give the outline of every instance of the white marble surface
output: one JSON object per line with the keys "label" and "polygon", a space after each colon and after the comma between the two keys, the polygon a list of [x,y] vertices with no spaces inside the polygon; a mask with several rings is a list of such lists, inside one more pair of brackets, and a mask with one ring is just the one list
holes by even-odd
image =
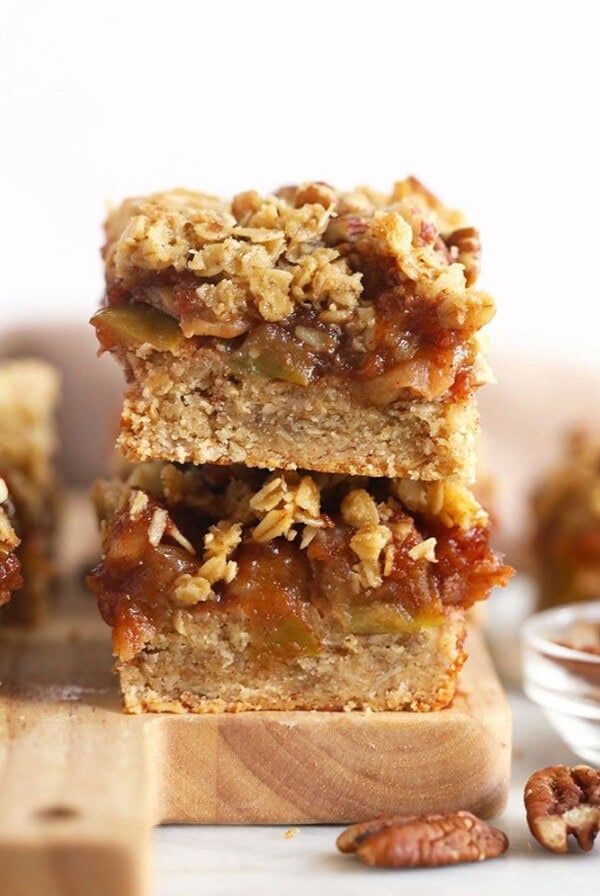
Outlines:
{"label": "white marble surface", "polygon": [[510,837],[510,850],[503,858],[485,863],[433,870],[387,871],[364,868],[353,857],[337,854],[334,841],[340,828],[333,826],[304,826],[290,839],[285,838],[286,827],[253,827],[171,826],[160,828],[156,833],[157,896],[230,896],[279,893],[283,896],[328,896],[343,892],[345,896],[385,896],[402,892],[415,896],[440,896],[445,893],[467,896],[516,896],[543,891],[544,896],[565,896],[570,893],[585,896],[600,893],[600,841],[592,853],[572,852],[565,856],[555,856],[542,850],[528,833],[522,801],[523,786],[531,771],[550,764],[577,762],[546,722],[541,712],[517,691],[510,695],[514,725],[514,756],[511,792],[507,809],[496,822]]}

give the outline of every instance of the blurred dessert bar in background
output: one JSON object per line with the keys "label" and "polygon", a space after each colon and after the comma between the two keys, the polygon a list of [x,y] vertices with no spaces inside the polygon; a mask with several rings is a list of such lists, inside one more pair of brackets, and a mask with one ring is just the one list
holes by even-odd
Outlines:
{"label": "blurred dessert bar in background", "polygon": [[104,558],[87,579],[107,623],[113,627],[113,642],[127,710],[214,712],[254,709],[387,710],[429,710],[445,706],[453,696],[457,675],[464,661],[464,611],[507,580],[511,571],[488,546],[487,516],[463,482],[427,483],[304,472],[268,472],[241,467],[175,465],[157,462],[136,464],[126,479],[97,483],[95,498],[102,529]]}
{"label": "blurred dessert bar in background", "polygon": [[54,415],[59,391],[58,375],[53,367],[41,360],[28,358],[0,362],[0,478],[3,482],[0,545],[0,568],[9,578],[4,586],[0,577],[0,590],[4,595],[16,587],[18,571],[15,564],[18,559],[22,581],[18,592],[2,611],[4,619],[13,622],[35,623],[43,617],[54,576],[53,541],[57,482],[52,458],[56,447],[56,435]]}
{"label": "blurred dessert bar in background", "polygon": [[239,463],[268,469],[305,467],[322,471],[432,480],[458,476],[472,482],[478,418],[473,392],[489,378],[478,331],[494,316],[492,297],[473,286],[479,271],[479,236],[458,213],[445,207],[414,178],[408,178],[386,195],[363,187],[345,193],[319,182],[284,188],[270,196],[247,191],[228,201],[179,189],[126,201],[111,213],[105,226],[106,307],[93,318],[101,347],[116,354],[129,376],[118,445],[130,461],[165,460],[195,463]]}
{"label": "blurred dessert bar in background", "polygon": [[540,479],[532,497],[533,524],[534,528],[532,543],[535,571],[538,587],[538,608],[543,609],[571,602],[600,599],[600,434],[578,429],[567,436],[561,462]]}
{"label": "blurred dessert bar in background", "polygon": [[15,532],[13,524],[14,511],[5,481],[0,478],[0,607],[11,599],[12,593],[22,586],[21,566],[15,550],[21,542]]}

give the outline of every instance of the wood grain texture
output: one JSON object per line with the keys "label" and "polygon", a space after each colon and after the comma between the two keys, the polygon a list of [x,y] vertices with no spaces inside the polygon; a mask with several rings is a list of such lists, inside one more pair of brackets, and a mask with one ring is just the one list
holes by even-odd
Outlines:
{"label": "wood grain texture", "polygon": [[468,648],[471,655],[460,679],[460,692],[451,708],[433,713],[381,713],[269,712],[197,717],[181,716],[149,719],[160,744],[159,813],[162,822],[269,823],[295,824],[325,822],[345,823],[381,814],[426,812],[467,809],[485,818],[500,812],[506,799],[510,770],[510,716],[507,703],[478,632],[469,633]]}
{"label": "wood grain texture", "polygon": [[467,809],[485,818],[500,812],[506,799],[510,760],[510,717],[507,703],[478,632],[470,632],[467,647],[471,655],[461,675],[460,691],[451,708],[430,714],[376,713],[271,712],[213,716],[124,716],[116,681],[111,674],[110,632],[97,616],[93,603],[74,586],[65,589],[63,609],[48,627],[31,633],[2,630],[0,639],[0,896],[141,896],[146,892],[151,828],[160,822],[277,823],[353,822],[381,814]]}

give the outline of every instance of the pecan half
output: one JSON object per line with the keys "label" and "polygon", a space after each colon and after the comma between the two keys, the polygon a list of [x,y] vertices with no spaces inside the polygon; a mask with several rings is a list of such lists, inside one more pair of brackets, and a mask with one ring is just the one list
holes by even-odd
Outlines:
{"label": "pecan half", "polygon": [[480,272],[481,245],[479,233],[474,227],[465,227],[456,230],[443,238],[447,246],[451,250],[453,246],[457,250],[456,261],[463,265],[467,288],[476,282]]}
{"label": "pecan half", "polygon": [[369,866],[396,868],[405,867],[433,867],[462,862],[480,861],[502,855],[508,847],[508,839],[503,832],[490,826],[469,812],[460,811],[455,813],[435,814],[420,816],[395,816],[377,819],[351,826],[337,838],[337,847],[342,852],[354,852],[361,861]]}
{"label": "pecan half", "polygon": [[538,842],[547,849],[556,853],[566,853],[568,846],[567,839],[569,834],[573,835],[581,849],[587,851],[591,849],[600,827],[600,771],[584,765],[572,767],[560,765],[546,768],[536,772],[530,777],[525,787],[524,798],[529,828]]}

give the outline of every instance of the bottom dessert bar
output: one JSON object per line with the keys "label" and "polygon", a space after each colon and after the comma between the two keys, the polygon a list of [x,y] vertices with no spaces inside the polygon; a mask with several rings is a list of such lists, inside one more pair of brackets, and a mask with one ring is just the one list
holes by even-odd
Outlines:
{"label": "bottom dessert bar", "polygon": [[252,621],[247,614],[210,615],[202,619],[189,618],[179,623],[180,631],[166,630],[155,635],[146,648],[132,660],[118,664],[126,709],[130,712],[217,712],[255,710],[337,710],[370,709],[374,711],[408,709],[426,711],[448,705],[454,694],[456,677],[466,657],[463,647],[465,632],[463,612],[455,610],[445,613],[442,624],[411,633],[396,634],[351,635],[331,619],[323,619],[316,633],[319,639],[319,651],[271,650],[257,658]]}
{"label": "bottom dessert bar", "polygon": [[9,517],[20,543],[16,549],[23,579],[22,587],[2,612],[4,617],[12,622],[35,623],[43,617],[55,574],[53,560],[53,540],[56,497],[56,481],[52,459],[56,444],[54,411],[58,395],[58,377],[54,368],[42,360],[27,358],[1,362],[0,367],[0,413],[2,420],[0,431],[0,476],[6,483],[10,504]]}
{"label": "bottom dessert bar", "polygon": [[152,462],[134,466],[124,480],[97,483],[94,497],[101,522],[104,556],[87,580],[106,622],[113,627],[113,644],[127,711],[215,712],[259,709],[384,710],[430,710],[446,706],[453,697],[457,674],[463,662],[464,611],[497,584],[504,584],[512,572],[488,546],[486,515],[462,482],[426,483],[297,472],[268,472],[239,467],[198,467]]}

